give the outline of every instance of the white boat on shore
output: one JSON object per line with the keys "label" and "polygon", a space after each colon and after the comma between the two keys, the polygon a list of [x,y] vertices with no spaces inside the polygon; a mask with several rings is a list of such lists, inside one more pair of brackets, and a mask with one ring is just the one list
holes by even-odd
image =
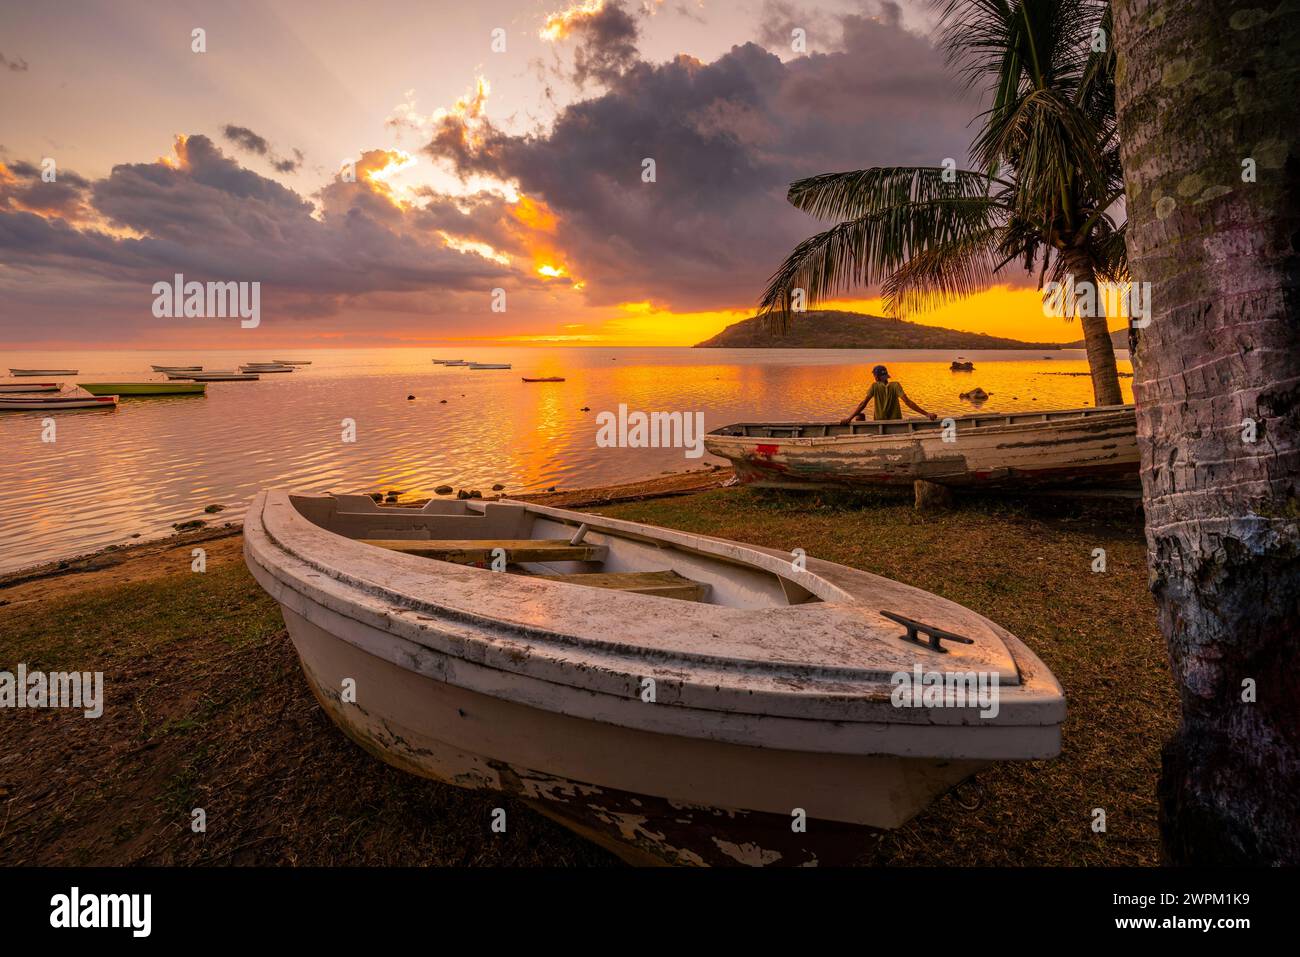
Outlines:
{"label": "white boat on shore", "polygon": [[57,382],[40,382],[38,383],[0,383],[0,394],[56,392],[61,389],[62,384]]}
{"label": "white boat on shore", "polygon": [[[365,749],[399,769],[459,786],[508,793],[634,863],[801,865],[849,860],[860,853],[869,829],[899,827],[945,791],[994,761],[1051,758],[1059,752],[1064,703],[1060,686],[1040,660],[1005,629],[958,604],[897,582],[814,558],[792,564],[791,553],[529,503],[433,500],[420,509],[380,506],[365,495],[309,495],[269,489],[256,496],[245,519],[244,557],[255,578],[279,603],[309,684],[332,721]],[[995,682],[996,708],[941,693],[979,675]],[[898,683],[925,675],[941,683],[939,698],[899,700]],[[798,808],[808,816],[806,832],[790,827]]]}
{"label": "white boat on shore", "polygon": [[9,368],[10,376],[19,377],[50,376],[70,376],[79,374],[78,370],[60,369],[23,369]]}
{"label": "white boat on shore", "polygon": [[954,487],[1032,486],[1136,483],[1139,461],[1133,405],[1040,412],[980,413],[939,419],[867,421],[843,425],[831,423],[737,423],[709,432],[703,441],[708,452],[730,460],[740,481],[763,487],[809,489],[909,485],[919,479]]}

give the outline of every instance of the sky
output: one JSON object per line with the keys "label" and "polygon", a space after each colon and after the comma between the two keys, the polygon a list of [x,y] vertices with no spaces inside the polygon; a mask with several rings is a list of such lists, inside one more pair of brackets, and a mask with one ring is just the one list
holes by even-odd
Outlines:
{"label": "sky", "polygon": [[[789,183],[812,174],[887,165],[964,164],[980,99],[955,81],[932,42],[929,4],[877,0],[481,0],[447,3],[424,0],[234,0],[211,2],[66,1],[0,7],[0,345],[11,348],[239,346],[414,346],[452,341],[479,344],[691,345],[752,314],[767,279],[798,241],[826,227],[785,202]],[[1036,341],[1078,340],[1080,327],[1046,315],[1026,273],[1011,269],[1003,286],[912,320]],[[155,287],[179,274],[188,282],[259,282],[260,324],[247,329],[235,318],[158,316]],[[876,289],[866,288],[834,306],[883,314]],[[791,43],[796,28],[807,38],[804,50]]]}

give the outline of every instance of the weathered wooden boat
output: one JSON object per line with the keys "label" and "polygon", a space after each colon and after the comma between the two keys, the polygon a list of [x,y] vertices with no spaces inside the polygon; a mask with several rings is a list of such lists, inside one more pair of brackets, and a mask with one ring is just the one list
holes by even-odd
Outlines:
{"label": "weathered wooden boat", "polygon": [[13,395],[0,395],[0,411],[35,411],[92,408],[112,408],[117,405],[118,399],[117,395],[101,396],[74,394],[17,396]]}
{"label": "weathered wooden boat", "polygon": [[203,366],[175,366],[151,365],[152,371],[161,373],[172,372],[195,372],[202,371]]}
{"label": "weathered wooden boat", "polygon": [[240,371],[246,373],[265,373],[269,374],[280,373],[291,373],[296,371],[295,367],[263,363],[254,363],[240,366]]}
{"label": "weathered wooden boat", "polygon": [[32,393],[56,391],[61,390],[61,383],[55,382],[40,382],[38,383],[0,383],[0,394],[9,393]]}
{"label": "weathered wooden boat", "polygon": [[511,364],[507,363],[472,363],[468,364],[471,370],[507,370],[512,368]]}
{"label": "weathered wooden boat", "polygon": [[438,359],[436,358],[431,361],[435,364],[452,365],[465,364],[467,360],[459,359]]}
{"label": "weathered wooden boat", "polygon": [[168,380],[183,379],[198,382],[249,381],[259,380],[259,375],[255,373],[223,371],[217,371],[177,375],[169,374]]}
{"label": "weathered wooden boat", "polygon": [[703,438],[707,451],[731,461],[739,481],[763,487],[806,489],[907,485],[919,479],[954,487],[1097,484],[1129,484],[1137,482],[1139,461],[1133,405],[1028,413],[979,413],[941,419],[868,421],[842,425],[830,423],[738,423],[714,430]]}
{"label": "weathered wooden boat", "polygon": [[280,365],[299,366],[307,366],[312,364],[312,360],[274,360],[275,363]]}
{"label": "weathered wooden boat", "polygon": [[12,376],[17,377],[48,376],[64,376],[77,375],[79,370],[58,369],[54,370],[46,369],[20,369],[10,368],[9,371]]}
{"label": "weathered wooden boat", "polygon": [[169,381],[167,382],[117,382],[95,383],[77,383],[80,388],[92,395],[145,396],[161,396],[205,394],[206,383],[195,382]]}
{"label": "weathered wooden boat", "polygon": [[[363,748],[399,769],[459,786],[514,794],[551,817],[635,863],[802,865],[854,859],[875,830],[898,827],[941,794],[991,762],[1055,757],[1065,708],[1061,688],[1042,662],[1008,631],[960,605],[893,580],[791,553],[530,503],[434,500],[419,508],[378,506],[368,495],[309,495],[269,489],[256,496],[245,519],[245,559],[254,577],[279,603],[309,684],[330,718]],[[999,696],[991,714],[956,698],[901,701],[896,689],[924,674],[951,685],[982,674]]]}
{"label": "weathered wooden boat", "polygon": [[567,380],[562,377],[543,377],[537,378],[521,377],[523,382],[528,383],[544,383],[563,382]]}

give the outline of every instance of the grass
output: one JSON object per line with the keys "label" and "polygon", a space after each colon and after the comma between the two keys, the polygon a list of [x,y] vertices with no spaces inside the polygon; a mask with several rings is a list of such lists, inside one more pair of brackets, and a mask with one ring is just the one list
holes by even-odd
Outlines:
{"label": "grass", "polygon": [[[0,711],[0,861],[37,864],[608,865],[615,859],[514,801],[412,778],[369,757],[329,724],[307,689],[275,604],[248,576],[234,538],[210,544],[207,574],[191,574],[187,549],[157,560],[150,578],[0,605],[0,668],[104,671],[106,711],[98,721],[58,711]],[[1069,709],[1062,755],[1056,760],[995,766],[878,842],[863,864],[988,864],[1105,865],[1157,863],[1154,789],[1161,743],[1176,726],[1177,707],[1146,583],[1145,546],[1132,513],[1058,504],[1043,507],[974,500],[951,512],[924,515],[890,496],[796,495],[729,489],[605,507],[606,514],[792,550],[892,577],[957,601],[1006,626],[1041,656],[1065,687]],[[491,810],[507,808],[507,834],[490,831]],[[1094,548],[1106,549],[1107,571],[1091,572]],[[193,808],[206,810],[206,832],[191,830]],[[1106,832],[1092,831],[1095,808],[1106,813]]]}

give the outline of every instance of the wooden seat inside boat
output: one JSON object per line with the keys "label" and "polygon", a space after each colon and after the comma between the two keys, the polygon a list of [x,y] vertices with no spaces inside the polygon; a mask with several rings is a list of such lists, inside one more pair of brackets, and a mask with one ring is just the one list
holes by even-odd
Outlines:
{"label": "wooden seat inside boat", "polygon": [[486,563],[492,561],[496,550],[504,550],[506,563],[552,562],[557,561],[604,561],[608,551],[606,546],[581,543],[574,544],[564,539],[443,540],[421,539],[360,539],[363,543],[399,552],[460,564]]}
{"label": "wooden seat inside boat", "polygon": [[707,596],[711,587],[709,584],[692,580],[672,570],[656,571],[597,573],[585,573],[533,576],[545,580],[617,590],[640,594],[694,601],[703,601]]}

